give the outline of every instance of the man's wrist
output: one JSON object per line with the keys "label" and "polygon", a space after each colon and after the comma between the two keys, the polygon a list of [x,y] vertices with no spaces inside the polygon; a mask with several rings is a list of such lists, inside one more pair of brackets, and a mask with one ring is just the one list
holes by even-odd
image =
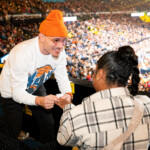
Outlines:
{"label": "man's wrist", "polygon": [[73,97],[73,94],[70,92],[65,93],[69,95],[70,95],[72,101]]}
{"label": "man's wrist", "polygon": [[35,103],[36,105],[40,105],[41,97],[37,96],[35,99]]}

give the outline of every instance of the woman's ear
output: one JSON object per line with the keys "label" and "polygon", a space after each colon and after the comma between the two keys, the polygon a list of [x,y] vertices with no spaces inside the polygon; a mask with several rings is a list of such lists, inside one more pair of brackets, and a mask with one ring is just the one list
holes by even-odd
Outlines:
{"label": "woman's ear", "polygon": [[96,79],[99,80],[103,79],[104,75],[104,73],[103,69],[99,69],[98,73],[97,71]]}

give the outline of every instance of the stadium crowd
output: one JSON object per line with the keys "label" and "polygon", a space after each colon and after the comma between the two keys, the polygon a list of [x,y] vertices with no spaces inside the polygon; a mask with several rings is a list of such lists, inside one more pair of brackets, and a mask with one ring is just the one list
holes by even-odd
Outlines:
{"label": "stadium crowd", "polygon": [[143,11],[149,10],[150,3],[147,1],[134,0],[134,3],[130,0],[123,1],[119,0],[75,0],[66,0],[63,2],[56,2],[58,3],[52,2],[42,2],[42,0],[1,0],[0,3],[0,13],[6,16],[9,14],[21,14],[26,13],[30,14],[41,13],[47,13],[52,9],[58,9],[64,12],[68,13],[91,12],[99,12],[110,11],[114,11],[132,10]]}
{"label": "stadium crowd", "polygon": [[[145,56],[149,51],[150,35],[150,31],[149,24],[142,21],[138,18],[131,18],[130,15],[121,14],[111,15],[106,15],[102,14],[98,15],[95,14],[94,16],[89,18],[85,20],[79,20],[75,22],[65,22],[69,32],[69,36],[68,41],[66,46],[67,60],[67,65],[68,75],[71,77],[91,81],[94,68],[97,61],[100,56],[107,52],[111,50],[116,50],[119,46],[126,45],[131,45],[136,51],[137,55],[141,58]],[[5,16],[4,20],[0,18],[1,23],[0,28],[0,57],[1,57],[10,52],[14,45],[25,40],[29,39],[38,35],[38,31],[40,19],[33,19],[29,21],[24,20],[22,21],[13,22],[13,24],[10,19],[9,22],[3,24],[5,19],[7,22],[6,16],[7,14],[24,13],[35,13],[42,12],[44,9],[46,13],[55,8],[59,9],[65,12],[78,12],[85,11],[83,12],[107,11],[108,5],[106,10],[105,8],[105,4],[101,5],[102,3],[97,4],[97,1],[90,1],[90,6],[88,0],[86,0],[88,3],[88,7],[85,6],[86,3],[83,0],[79,2],[71,0],[67,1],[62,4],[61,2],[57,3],[43,3],[39,0],[40,1],[19,1],[14,0],[9,3],[9,1],[2,1],[0,3],[2,6],[0,9],[1,14]],[[145,91],[150,91],[150,72],[141,72],[141,78],[140,90]],[[142,68],[146,64],[150,65],[150,59],[146,59],[143,63],[143,59],[139,59],[139,67]],[[73,7],[71,7],[73,3]],[[99,9],[102,8],[102,10]]]}
{"label": "stadium crowd", "polygon": [[[66,50],[68,55],[67,60],[68,58],[68,72],[70,76],[86,80],[93,80],[91,79],[93,72],[93,68],[95,67],[95,63],[101,55],[102,55],[106,52],[117,49],[117,47],[124,45],[131,45],[135,50],[140,59],[139,60],[139,68],[149,70],[150,60],[147,56],[147,59],[142,58],[140,57],[145,57],[149,53],[150,31],[147,25],[138,19],[139,18],[134,19],[129,16],[115,15],[110,18],[106,18],[102,17],[97,19],[92,18],[91,20],[78,22],[74,24],[69,24],[68,27],[71,37],[68,41],[68,46],[67,44]],[[150,87],[150,73],[141,72],[141,76],[140,91],[149,91]]]}

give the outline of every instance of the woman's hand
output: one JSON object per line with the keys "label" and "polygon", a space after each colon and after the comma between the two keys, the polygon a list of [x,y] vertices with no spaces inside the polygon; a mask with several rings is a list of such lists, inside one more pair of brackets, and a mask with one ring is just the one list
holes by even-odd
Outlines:
{"label": "woman's hand", "polygon": [[65,106],[65,105],[70,104],[71,104],[72,97],[68,94],[64,94],[64,95],[60,97],[59,101],[55,102],[55,104],[56,104],[63,109]]}

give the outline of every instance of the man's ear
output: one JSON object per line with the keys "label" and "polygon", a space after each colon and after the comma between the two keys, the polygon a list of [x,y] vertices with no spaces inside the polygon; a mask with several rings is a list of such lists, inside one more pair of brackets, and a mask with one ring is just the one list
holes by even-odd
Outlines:
{"label": "man's ear", "polygon": [[39,37],[41,41],[42,42],[43,42],[46,36],[44,34],[40,33],[39,32]]}

